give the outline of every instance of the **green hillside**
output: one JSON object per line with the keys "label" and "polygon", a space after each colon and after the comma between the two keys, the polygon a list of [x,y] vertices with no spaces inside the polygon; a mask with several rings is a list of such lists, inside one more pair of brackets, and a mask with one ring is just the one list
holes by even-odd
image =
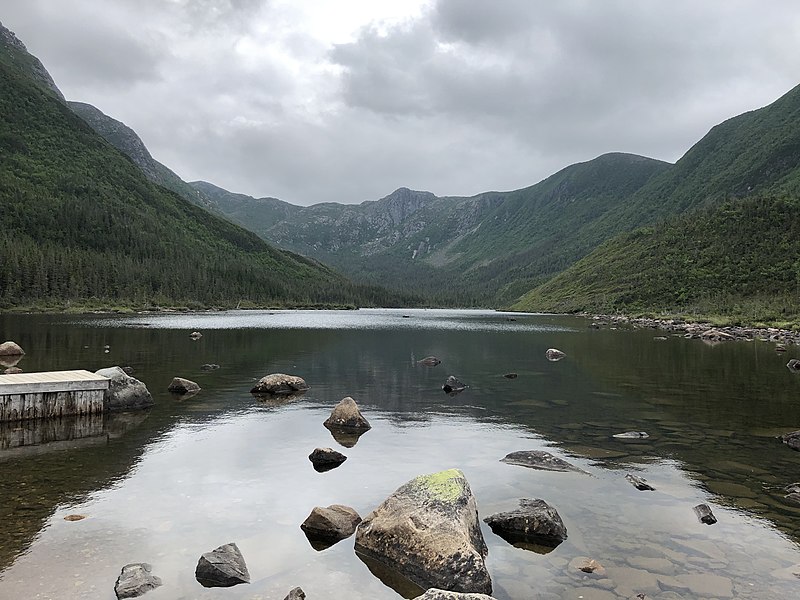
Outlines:
{"label": "green hillside", "polygon": [[800,199],[794,198],[751,198],[735,201],[728,200],[712,208],[701,209],[665,222],[618,236],[558,276],[525,295],[513,308],[520,310],[539,310],[559,312],[666,312],[700,316],[719,316],[731,321],[781,323],[800,320]]}
{"label": "green hillside", "polygon": [[88,305],[262,305],[281,306],[325,304],[390,305],[409,300],[383,290],[354,285],[335,272],[314,261],[270,247],[258,237],[187,202],[178,195],[148,181],[139,169],[82,121],[42,81],[26,72],[19,47],[0,43],[0,200],[3,206],[0,223],[0,307]]}
{"label": "green hillside", "polygon": [[68,101],[68,106],[94,130],[121,152],[129,157],[143,172],[150,181],[176,193],[185,199],[207,210],[214,211],[214,205],[201,193],[182,180],[178,175],[152,157],[143,142],[135,132],[124,124],[110,117],[95,107],[87,103]]}
{"label": "green hillside", "polygon": [[645,224],[692,209],[712,205],[720,200],[780,192],[797,193],[800,189],[800,85],[768,106],[732,118],[714,127],[671,168],[652,180],[627,202],[608,214],[606,220],[635,225]]}
{"label": "green hillside", "polygon": [[330,203],[299,207],[271,198],[257,199],[231,193],[201,181],[190,184],[212,201],[220,212],[277,245],[330,264],[356,280],[401,290],[414,289],[436,305],[495,306],[510,303],[531,287],[569,266],[623,227],[613,223],[597,226],[600,218],[624,202],[652,178],[669,168],[670,164],[634,155],[614,153],[566,168],[534,186],[511,192],[488,192],[472,197],[438,197],[428,192],[399,189],[381,200],[353,205]]}
{"label": "green hillside", "polygon": [[651,225],[613,239],[560,275],[525,294],[513,307],[523,310],[590,311],[661,311],[684,312],[696,315],[718,315],[751,322],[755,320],[775,322],[798,317],[800,251],[798,221],[794,214],[800,199],[800,86],[767,107],[732,118],[714,128],[671,168],[656,177],[625,202],[598,221],[599,226],[610,222]]}

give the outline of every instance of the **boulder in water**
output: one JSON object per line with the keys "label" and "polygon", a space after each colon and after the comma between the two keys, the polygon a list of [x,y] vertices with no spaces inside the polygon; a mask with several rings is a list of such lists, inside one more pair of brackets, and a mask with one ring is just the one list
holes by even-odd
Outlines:
{"label": "boulder in water", "polygon": [[428,356],[418,361],[417,360],[418,364],[425,366],[434,367],[438,365],[443,361],[434,356]]}
{"label": "boulder in water", "polygon": [[442,385],[442,389],[447,395],[454,396],[464,391],[468,386],[463,383],[454,376],[451,375],[447,377],[446,383]]}
{"label": "boulder in water", "polygon": [[347,460],[346,456],[330,448],[316,448],[308,457],[316,471],[321,472],[325,472],[337,467]]}
{"label": "boulder in water", "polygon": [[493,597],[485,594],[473,593],[463,593],[450,591],[434,588],[430,588],[423,594],[417,597],[413,600],[495,600]]}
{"label": "boulder in water", "polygon": [[521,499],[519,508],[513,511],[495,514],[483,519],[491,528],[493,532],[512,544],[533,544],[553,548],[557,546],[567,538],[567,530],[558,512],[551,506],[541,499]]}
{"label": "boulder in water", "polygon": [[333,505],[326,507],[314,507],[309,515],[300,526],[314,549],[321,550],[351,536],[362,519],[355,510],[350,507],[341,505]]}
{"label": "boulder in water", "polygon": [[529,451],[520,451],[512,452],[505,457],[500,461],[509,464],[540,470],[565,472],[570,471],[585,473],[586,472],[568,462],[553,455],[548,452],[539,450],[531,450]]}
{"label": "boulder in water", "polygon": [[235,543],[228,543],[202,555],[197,565],[195,575],[198,582],[205,587],[231,587],[238,584],[249,583],[250,577],[243,556]]}
{"label": "boulder in water", "polygon": [[104,391],[104,410],[128,410],[146,408],[153,404],[153,399],[145,384],[127,374],[118,366],[97,370],[96,374],[106,377],[110,379],[109,388]]}
{"label": "boulder in water", "polygon": [[0,356],[20,356],[25,354],[24,350],[16,343],[12,341],[6,341],[0,344]]}
{"label": "boulder in water", "polygon": [[334,407],[330,416],[323,424],[327,429],[352,430],[366,431],[372,427],[367,420],[361,413],[356,403],[352,397],[345,397]]}
{"label": "boulder in water", "polygon": [[458,468],[418,477],[400,487],[362,521],[356,532],[355,551],[388,567],[423,589],[434,587],[460,592],[491,593],[491,579],[484,563],[484,559],[488,551],[480,529],[476,502],[464,475]]}
{"label": "boulder in water", "polygon": [[281,395],[289,395],[302,393],[309,389],[308,385],[301,377],[278,373],[274,373],[266,376],[259,380],[251,390],[251,393],[256,394]]}
{"label": "boulder in water", "polygon": [[196,383],[187,379],[175,377],[168,387],[168,391],[177,394],[195,394],[201,390],[200,386]]}
{"label": "boulder in water", "polygon": [[559,361],[566,357],[565,353],[555,348],[551,348],[546,350],[545,355],[548,361],[554,362]]}
{"label": "boulder in water", "polygon": [[134,598],[140,596],[149,591],[162,585],[162,581],[159,577],[152,575],[152,568],[150,564],[144,563],[133,563],[124,566],[115,584],[114,590],[118,599]]}

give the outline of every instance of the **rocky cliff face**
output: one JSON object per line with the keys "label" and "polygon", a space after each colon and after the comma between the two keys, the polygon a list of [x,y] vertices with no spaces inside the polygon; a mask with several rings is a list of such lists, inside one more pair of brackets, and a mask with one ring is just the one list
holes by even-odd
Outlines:
{"label": "rocky cliff face", "polygon": [[23,71],[41,86],[51,92],[61,101],[65,101],[64,96],[58,88],[49,73],[39,59],[29,53],[24,43],[19,40],[13,32],[6,28],[0,22],[0,45],[7,51],[3,53],[3,57],[10,61],[17,70]]}
{"label": "rocky cliff face", "polygon": [[218,212],[212,202],[200,191],[193,188],[167,167],[154,159],[139,136],[135,131],[123,123],[109,116],[90,104],[72,101],[66,102],[71,110],[80,117],[95,131],[121,152],[130,158],[141,170],[149,180],[178,194],[187,200],[212,212]]}

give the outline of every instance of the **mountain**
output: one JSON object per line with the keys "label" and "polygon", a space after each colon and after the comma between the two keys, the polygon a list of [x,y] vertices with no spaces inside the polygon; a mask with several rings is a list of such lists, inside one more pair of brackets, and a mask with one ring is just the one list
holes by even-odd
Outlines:
{"label": "mountain", "polygon": [[800,224],[796,216],[800,194],[800,85],[769,106],[732,118],[713,128],[672,167],[641,188],[628,202],[608,214],[607,218],[631,224],[652,223],[609,241],[555,278],[528,292],[514,307],[521,310],[596,311],[681,311],[697,314],[719,314],[746,321],[765,320],[776,323],[792,314],[800,317],[800,246],[797,242]]}
{"label": "mountain", "polygon": [[186,183],[191,189],[202,196],[215,211],[232,221],[268,239],[264,234],[268,229],[280,221],[293,219],[302,208],[274,198],[261,198],[257,199],[246,195],[233,193],[206,182],[200,181]]}
{"label": "mountain", "polygon": [[697,208],[711,206],[722,200],[774,193],[780,191],[799,192],[800,185],[800,85],[768,106],[732,118],[714,127],[673,166],[641,188],[630,200],[607,215],[606,220],[626,223],[630,226],[641,225]]}
{"label": "mountain", "polygon": [[341,275],[315,261],[272,247],[253,234],[192,204],[175,193],[149,181],[137,165],[102,138],[67,106],[39,61],[27,53],[23,44],[7,29],[0,29],[0,200],[3,206],[0,222],[0,307],[35,305],[58,308],[67,305],[160,304],[198,306],[362,304],[389,305],[412,300],[380,289],[354,285]]}
{"label": "mountain", "polygon": [[800,318],[800,200],[796,196],[789,198],[751,198],[723,201],[720,205],[691,212],[650,227],[645,227],[617,236],[557,276],[523,296],[514,306],[515,310],[565,312],[665,312],[707,317],[713,316],[744,323],[788,324]]}
{"label": "mountain", "polygon": [[619,228],[613,226],[597,227],[593,224],[615,206],[623,203],[653,177],[670,167],[668,163],[629,154],[614,153],[571,166],[533,186],[512,192],[488,192],[471,197],[437,197],[431,193],[401,188],[379,200],[353,205],[326,203],[301,208],[272,198],[256,199],[227,192],[201,181],[190,184],[209,198],[222,213],[275,244],[332,265],[360,281],[420,291],[437,303],[467,305],[497,305],[512,301],[538,281],[544,280],[586,254]]}
{"label": "mountain", "polygon": [[167,167],[154,159],[138,135],[123,123],[107,115],[92,105],[80,102],[67,101],[67,105],[93,129],[121,152],[130,158],[142,171],[149,180],[177,193],[185,199],[208,210],[214,210],[214,205],[198,191],[194,189]]}

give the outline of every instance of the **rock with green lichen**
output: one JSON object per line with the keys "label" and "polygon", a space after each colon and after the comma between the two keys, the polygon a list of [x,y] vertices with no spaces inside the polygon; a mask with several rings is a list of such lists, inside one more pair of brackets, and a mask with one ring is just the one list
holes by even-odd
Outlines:
{"label": "rock with green lichen", "polygon": [[484,559],[488,551],[480,527],[476,502],[464,474],[459,469],[450,469],[442,472],[420,476],[403,485],[362,521],[356,533],[355,550],[359,554],[380,562],[423,589],[436,588],[459,592],[490,594],[492,589],[491,579],[485,565]]}

